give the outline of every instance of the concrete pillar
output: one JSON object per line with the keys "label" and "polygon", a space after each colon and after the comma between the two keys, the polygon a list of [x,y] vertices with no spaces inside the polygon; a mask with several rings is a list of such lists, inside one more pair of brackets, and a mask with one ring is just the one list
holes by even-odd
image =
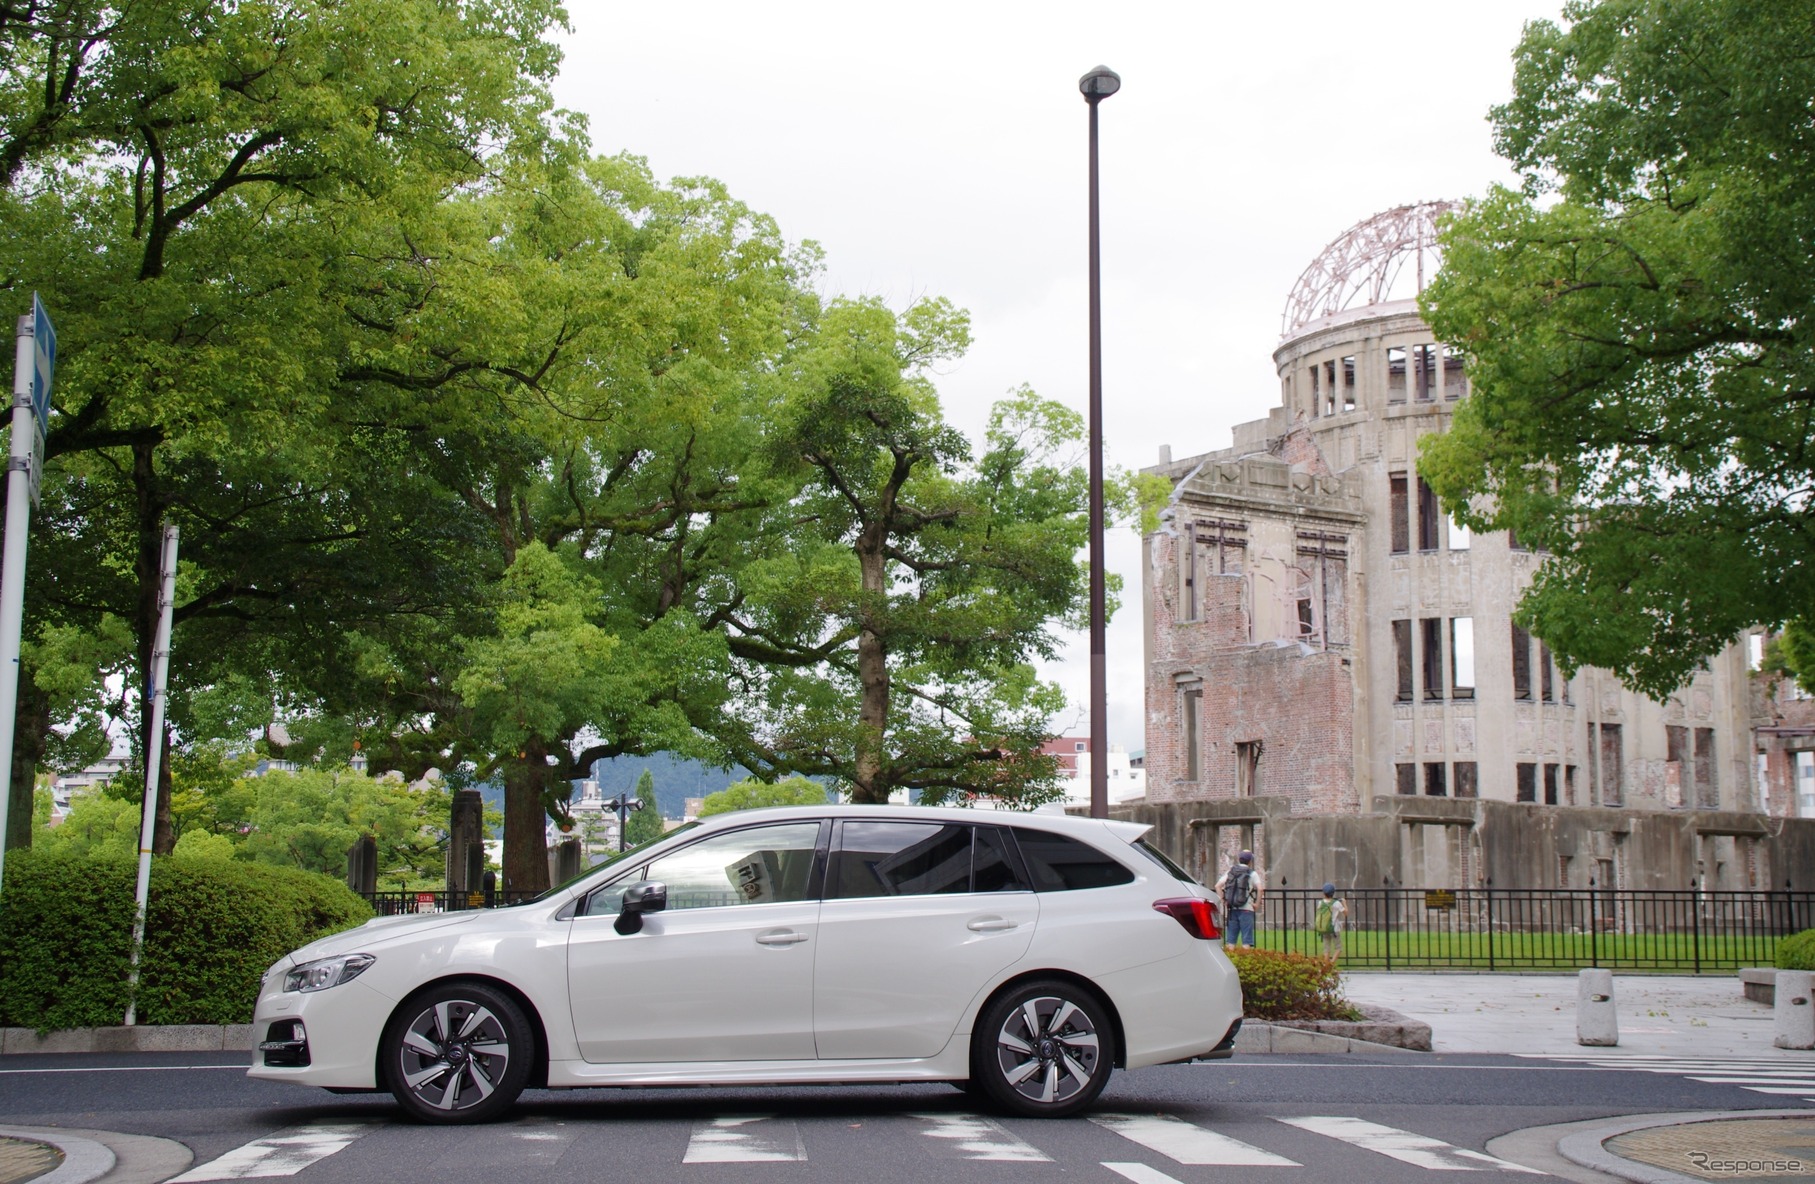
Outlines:
{"label": "concrete pillar", "polygon": [[1611,970],[1590,968],[1579,971],[1577,998],[1577,1042],[1585,1046],[1614,1046],[1618,1044],[1618,1025]]}
{"label": "concrete pillar", "polygon": [[582,844],[578,838],[567,838],[556,843],[549,853],[551,885],[559,885],[578,876],[581,870]]}
{"label": "concrete pillar", "polygon": [[1815,1049],[1815,992],[1815,975],[1807,971],[1778,970],[1775,977],[1774,1022],[1774,1045],[1780,1048],[1798,1050]]}
{"label": "concrete pillar", "polygon": [[450,810],[449,838],[445,864],[446,886],[450,894],[463,894],[478,890],[477,877],[472,874],[474,848],[479,850],[478,866],[483,868],[483,797],[479,790],[463,789],[453,795]]}
{"label": "concrete pillar", "polygon": [[348,849],[346,883],[351,890],[362,895],[368,895],[376,891],[376,838],[370,834],[359,837]]}

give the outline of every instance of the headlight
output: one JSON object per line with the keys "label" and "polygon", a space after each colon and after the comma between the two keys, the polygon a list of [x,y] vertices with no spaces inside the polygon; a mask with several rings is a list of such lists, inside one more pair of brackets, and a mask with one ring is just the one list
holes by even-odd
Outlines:
{"label": "headlight", "polygon": [[284,992],[313,992],[329,988],[352,980],[375,962],[374,956],[362,953],[337,956],[303,963],[291,969],[285,976],[283,986]]}

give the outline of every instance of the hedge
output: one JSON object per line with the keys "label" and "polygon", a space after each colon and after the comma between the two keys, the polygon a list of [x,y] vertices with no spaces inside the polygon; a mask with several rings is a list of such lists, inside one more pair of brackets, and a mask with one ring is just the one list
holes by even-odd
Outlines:
{"label": "hedge", "polygon": [[[154,859],[136,1017],[145,1024],[217,1024],[250,1022],[262,973],[283,954],[316,938],[360,924],[371,916],[370,906],[336,880],[310,872],[241,862],[177,857]],[[24,850],[8,853],[0,899],[0,1025],[49,1030],[121,1024],[126,1009],[137,861],[129,858],[82,856]]]}
{"label": "hedge", "polygon": [[1340,973],[1334,959],[1254,948],[1234,948],[1226,950],[1239,975],[1243,994],[1245,1016],[1266,1020],[1356,1019],[1359,1013],[1340,995]]}
{"label": "hedge", "polygon": [[1815,971],[1815,929],[1805,930],[1780,940],[1776,949],[1775,966],[1780,969]]}

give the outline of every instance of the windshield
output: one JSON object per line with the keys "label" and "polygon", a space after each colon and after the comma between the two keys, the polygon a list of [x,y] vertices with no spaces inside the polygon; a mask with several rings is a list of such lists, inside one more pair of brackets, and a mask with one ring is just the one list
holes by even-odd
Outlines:
{"label": "windshield", "polygon": [[1189,883],[1198,883],[1192,876],[1160,850],[1147,842],[1144,837],[1135,840],[1131,845],[1167,871],[1176,879]]}
{"label": "windshield", "polygon": [[517,903],[532,903],[539,902],[610,869],[623,866],[628,861],[657,845],[698,827],[699,821],[690,821],[666,832],[662,835],[621,852],[612,854],[609,858],[584,870],[578,875],[529,900]]}

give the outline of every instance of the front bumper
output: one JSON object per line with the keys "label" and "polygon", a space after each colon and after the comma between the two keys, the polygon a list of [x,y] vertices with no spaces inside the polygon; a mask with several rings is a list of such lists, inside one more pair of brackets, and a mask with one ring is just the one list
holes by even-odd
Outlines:
{"label": "front bumper", "polygon": [[356,980],[316,992],[285,992],[269,986],[262,992],[254,1013],[253,1030],[256,1045],[249,1077],[331,1088],[375,1089],[378,1044],[394,1001]]}

